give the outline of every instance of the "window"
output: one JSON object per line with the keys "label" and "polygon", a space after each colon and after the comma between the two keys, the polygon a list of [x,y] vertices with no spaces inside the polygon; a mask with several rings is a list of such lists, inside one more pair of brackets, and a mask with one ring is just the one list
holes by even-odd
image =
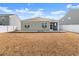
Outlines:
{"label": "window", "polygon": [[53,22],[50,22],[50,29],[53,29]]}
{"label": "window", "polygon": [[64,19],[61,21],[64,22]]}
{"label": "window", "polygon": [[2,19],[3,22],[5,19]]}
{"label": "window", "polygon": [[55,21],[53,24],[54,27],[58,25],[57,24]]}
{"label": "window", "polygon": [[68,20],[72,19],[70,18],[72,17],[68,17]]}
{"label": "window", "polygon": [[53,25],[50,25],[50,29],[53,29]]}
{"label": "window", "polygon": [[47,28],[47,23],[42,23],[42,28]]}
{"label": "window", "polygon": [[29,28],[31,26],[29,25],[25,25],[25,28]]}
{"label": "window", "polygon": [[2,17],[1,20],[4,21],[5,19],[5,17]]}
{"label": "window", "polygon": [[0,25],[4,25],[1,23],[0,21]]}

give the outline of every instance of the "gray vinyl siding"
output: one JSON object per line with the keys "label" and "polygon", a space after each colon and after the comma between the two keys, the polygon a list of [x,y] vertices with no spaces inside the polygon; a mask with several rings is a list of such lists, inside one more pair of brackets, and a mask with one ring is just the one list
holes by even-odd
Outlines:
{"label": "gray vinyl siding", "polygon": [[[68,13],[60,20],[60,24],[63,25],[75,25],[79,24],[79,8],[77,9],[70,9]],[[67,19],[70,18],[72,19]],[[63,22],[61,21],[64,20]]]}
{"label": "gray vinyl siding", "polygon": [[9,25],[9,16],[0,16],[0,26],[1,24],[4,25]]}

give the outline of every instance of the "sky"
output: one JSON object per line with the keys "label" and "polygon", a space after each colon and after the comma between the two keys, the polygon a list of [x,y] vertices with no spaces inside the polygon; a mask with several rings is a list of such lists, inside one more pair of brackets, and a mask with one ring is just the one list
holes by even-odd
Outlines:
{"label": "sky", "polygon": [[79,4],[77,3],[0,3],[0,14],[15,14],[19,16],[22,20],[31,18],[40,17],[44,18],[48,18],[52,19],[57,20],[61,19],[67,12],[70,8],[79,8]]}

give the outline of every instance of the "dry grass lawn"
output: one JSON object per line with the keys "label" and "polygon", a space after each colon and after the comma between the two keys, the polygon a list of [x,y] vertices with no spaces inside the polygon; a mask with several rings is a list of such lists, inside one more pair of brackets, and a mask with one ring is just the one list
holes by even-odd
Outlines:
{"label": "dry grass lawn", "polygon": [[7,55],[12,56],[10,55],[15,56],[17,55],[22,56],[55,56],[53,55],[58,56],[67,56],[65,55],[69,56],[73,55],[76,56],[74,55],[79,55],[79,34],[74,33],[70,33],[69,32],[65,33],[0,33],[0,55],[5,55],[9,56]]}

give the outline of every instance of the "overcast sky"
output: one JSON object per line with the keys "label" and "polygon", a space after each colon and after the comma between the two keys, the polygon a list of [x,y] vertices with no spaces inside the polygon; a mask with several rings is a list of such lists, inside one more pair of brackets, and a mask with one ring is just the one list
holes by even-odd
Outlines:
{"label": "overcast sky", "polygon": [[64,16],[66,14],[70,7],[71,8],[79,8],[79,4],[75,3],[74,4],[68,3],[1,3],[0,6],[0,14],[15,14],[19,16],[22,20],[25,19],[37,17],[43,17],[53,19],[58,20]]}

